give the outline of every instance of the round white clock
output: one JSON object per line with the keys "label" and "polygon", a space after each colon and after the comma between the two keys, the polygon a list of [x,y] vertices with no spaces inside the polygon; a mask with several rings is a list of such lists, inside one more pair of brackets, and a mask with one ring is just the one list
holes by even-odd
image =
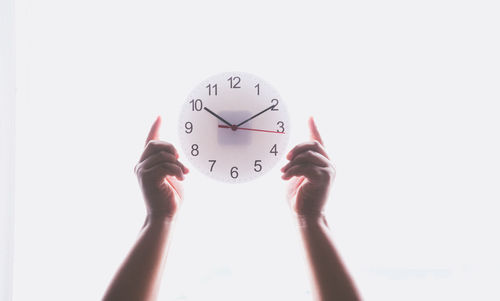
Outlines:
{"label": "round white clock", "polygon": [[179,122],[179,134],[182,148],[191,163],[201,172],[215,179],[235,183],[252,180],[264,174],[274,166],[285,152],[290,132],[290,125],[287,110],[285,104],[276,90],[263,80],[251,74],[238,72],[230,72],[212,76],[202,82],[191,91],[183,107]]}

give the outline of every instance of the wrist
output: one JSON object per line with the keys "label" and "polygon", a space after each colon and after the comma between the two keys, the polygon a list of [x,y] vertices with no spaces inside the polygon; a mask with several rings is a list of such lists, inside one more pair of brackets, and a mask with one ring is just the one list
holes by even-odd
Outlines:
{"label": "wrist", "polygon": [[326,218],[323,213],[319,213],[321,214],[309,215],[311,214],[304,215],[306,214],[295,214],[295,219],[299,227],[319,227],[324,226],[328,227],[327,223]]}
{"label": "wrist", "polygon": [[174,223],[176,219],[176,215],[171,215],[161,214],[150,212],[146,215],[146,218],[145,225],[152,224],[170,224]]}

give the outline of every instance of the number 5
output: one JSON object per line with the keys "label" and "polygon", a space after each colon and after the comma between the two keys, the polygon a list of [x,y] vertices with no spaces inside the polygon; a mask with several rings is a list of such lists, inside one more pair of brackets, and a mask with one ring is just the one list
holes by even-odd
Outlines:
{"label": "number 5", "polygon": [[262,169],[262,165],[259,163],[263,161],[261,160],[255,160],[254,166],[254,170],[257,172],[260,172]]}

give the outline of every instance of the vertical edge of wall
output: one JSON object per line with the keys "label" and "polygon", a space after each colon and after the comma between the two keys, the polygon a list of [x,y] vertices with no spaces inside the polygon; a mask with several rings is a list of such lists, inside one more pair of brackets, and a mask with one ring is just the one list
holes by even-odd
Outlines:
{"label": "vertical edge of wall", "polygon": [[15,171],[14,167],[15,143],[15,118],[16,114],[15,89],[15,37],[14,0],[0,0],[0,300],[12,301],[13,280],[14,217],[14,183]]}

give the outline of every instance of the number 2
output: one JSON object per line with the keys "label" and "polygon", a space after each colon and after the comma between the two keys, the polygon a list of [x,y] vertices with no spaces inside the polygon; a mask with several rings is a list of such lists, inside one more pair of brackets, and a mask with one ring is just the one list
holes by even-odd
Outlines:
{"label": "number 2", "polygon": [[270,110],[273,111],[278,111],[280,110],[275,107],[277,107],[279,102],[278,99],[272,99],[271,102],[273,106],[274,104],[274,107]]}

